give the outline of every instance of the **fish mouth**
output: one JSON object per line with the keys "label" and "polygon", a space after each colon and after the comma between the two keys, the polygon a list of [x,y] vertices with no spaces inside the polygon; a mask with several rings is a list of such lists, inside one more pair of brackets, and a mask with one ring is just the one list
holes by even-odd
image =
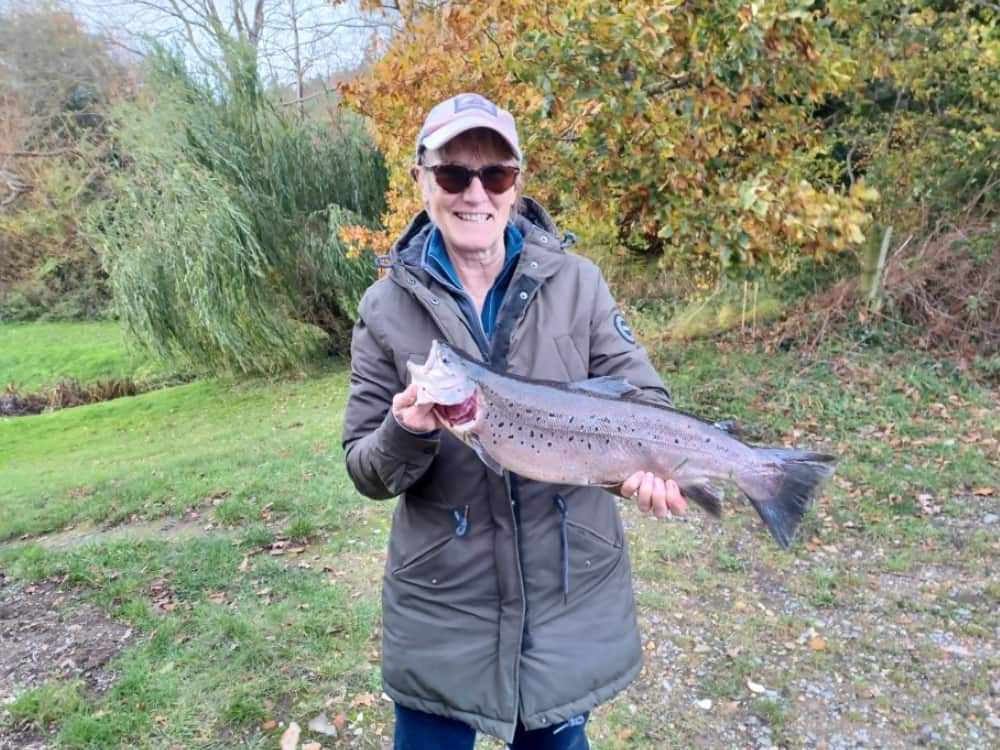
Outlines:
{"label": "fish mouth", "polygon": [[460,403],[456,404],[439,404],[434,407],[434,411],[440,419],[453,428],[459,428],[472,425],[476,420],[478,413],[478,392],[474,389],[470,396]]}

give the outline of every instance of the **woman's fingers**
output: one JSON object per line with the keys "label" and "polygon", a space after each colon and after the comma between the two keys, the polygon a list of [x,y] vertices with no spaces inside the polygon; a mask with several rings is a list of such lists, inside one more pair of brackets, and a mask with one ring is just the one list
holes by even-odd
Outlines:
{"label": "woman's fingers", "polygon": [[687,504],[680,491],[679,487],[675,481],[670,479],[664,479],[649,472],[639,472],[633,474],[624,481],[620,488],[620,495],[635,500],[638,508],[642,512],[652,512],[657,518],[665,518],[672,514],[679,515],[686,512]]}
{"label": "woman's fingers", "polygon": [[671,513],[678,515],[685,513],[687,509],[687,503],[683,496],[677,483],[673,480],[668,479],[665,483],[665,502]]}
{"label": "woman's fingers", "polygon": [[433,403],[417,405],[417,386],[411,383],[407,388],[393,396],[392,403],[392,411],[395,418],[403,427],[413,432],[429,432],[439,428],[438,422],[433,412]]}

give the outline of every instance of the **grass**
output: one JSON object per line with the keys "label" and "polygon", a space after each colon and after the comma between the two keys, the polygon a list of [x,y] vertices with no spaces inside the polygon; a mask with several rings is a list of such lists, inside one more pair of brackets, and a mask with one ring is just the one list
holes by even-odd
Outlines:
{"label": "grass", "polygon": [[[36,417],[0,420],[0,566],[14,582],[53,579],[135,629],[136,639],[110,666],[118,677],[103,695],[70,680],[49,682],[19,694],[7,712],[52,732],[57,748],[271,748],[277,746],[283,721],[344,713],[357,747],[380,747],[391,728],[391,705],[379,698],[379,582],[392,505],[359,499],[345,473],[338,439],[347,391],[347,368],[334,366],[306,378],[245,382],[199,382]],[[700,517],[648,525],[630,518],[629,537],[645,639],[653,646],[637,688],[594,713],[591,733],[595,749],[725,746],[716,734],[721,719],[691,706],[687,690],[770,726],[776,737],[793,745],[807,715],[795,699],[799,681],[837,672],[854,649],[833,642],[813,651],[811,630],[876,591],[860,562],[897,577],[910,575],[933,560],[982,568],[996,547],[987,530],[971,530],[958,549],[941,522],[966,518],[971,490],[996,485],[994,395],[934,361],[873,351],[828,350],[815,357],[696,344],[656,353],[679,406],[708,419],[740,418],[754,442],[791,443],[841,454],[837,476],[808,520],[802,544],[783,552],[766,538],[753,511],[729,502],[722,523]],[[93,528],[196,514],[199,533],[173,536],[169,531],[127,538],[96,534],[85,543],[50,549],[43,535],[69,528]],[[36,385],[66,373],[84,379],[105,374],[76,354],[41,356],[37,366],[0,358],[3,373],[37,373]],[[644,704],[660,693],[657,649],[667,646],[689,678],[661,709]],[[919,597],[901,597],[888,622],[904,611],[937,627],[957,609],[938,604],[931,587]],[[871,638],[858,653],[892,649],[892,640]],[[108,358],[122,375],[133,374],[120,348]],[[911,665],[899,665],[899,690],[914,683]],[[843,558],[839,548],[861,543],[865,558]],[[971,639],[993,632],[972,621],[962,626]],[[0,341],[12,341],[28,327],[3,326]],[[996,605],[1000,588],[988,581],[981,599]],[[759,696],[748,692],[749,679],[777,692]]]}
{"label": "grass", "polygon": [[55,530],[78,521],[119,522],[135,514],[155,518],[214,502],[217,519],[226,525],[258,519],[265,505],[279,515],[297,509],[299,535],[309,536],[307,517],[331,521],[337,514],[329,499],[349,486],[336,453],[346,388],[344,370],[337,370],[316,379],[240,385],[222,382],[201,382],[34,417],[0,420],[0,473],[5,477],[0,492],[0,539]]}
{"label": "grass", "polygon": [[116,321],[78,323],[29,323],[0,325],[0,388],[10,386],[19,391],[35,391],[50,387],[61,380],[74,379],[83,384],[103,379],[122,379],[129,376],[138,381],[155,379],[170,374],[142,352],[130,352],[125,347],[120,326]]}

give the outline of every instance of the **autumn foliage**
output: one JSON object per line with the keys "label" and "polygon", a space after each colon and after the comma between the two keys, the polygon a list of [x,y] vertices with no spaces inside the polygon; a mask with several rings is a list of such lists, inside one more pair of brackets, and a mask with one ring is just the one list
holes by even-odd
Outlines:
{"label": "autumn foliage", "polygon": [[419,206],[407,173],[421,121],[432,104],[461,91],[479,91],[513,112],[519,123],[529,176],[529,193],[546,203],[558,217],[599,224],[629,253],[659,257],[662,265],[686,270],[708,284],[722,272],[738,276],[781,273],[804,256],[819,256],[863,241],[868,206],[878,195],[858,180],[851,189],[816,179],[814,157],[825,148],[816,109],[842,92],[855,73],[855,64],[828,21],[802,3],[785,0],[748,4],[735,0],[677,3],[568,1],[558,5],[528,0],[474,0],[443,4],[403,3],[404,29],[395,35],[369,75],[344,86],[345,102],[372,118],[377,142],[393,168],[384,235],[352,236],[384,249]]}

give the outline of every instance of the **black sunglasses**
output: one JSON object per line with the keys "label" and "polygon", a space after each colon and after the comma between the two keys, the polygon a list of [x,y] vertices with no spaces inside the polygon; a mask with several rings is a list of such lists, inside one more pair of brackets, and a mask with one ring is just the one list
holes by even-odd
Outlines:
{"label": "black sunglasses", "polygon": [[462,192],[468,188],[474,177],[478,177],[486,191],[499,195],[506,192],[513,186],[520,171],[520,167],[503,165],[489,165],[476,169],[470,169],[464,166],[456,164],[437,164],[423,167],[432,171],[438,185],[448,193],[455,194]]}

